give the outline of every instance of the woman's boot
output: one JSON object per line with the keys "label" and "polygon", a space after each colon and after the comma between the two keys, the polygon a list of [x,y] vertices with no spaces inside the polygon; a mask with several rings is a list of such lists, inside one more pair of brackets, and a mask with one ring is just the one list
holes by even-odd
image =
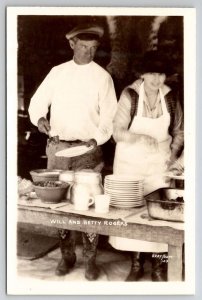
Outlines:
{"label": "woman's boot", "polygon": [[152,257],[152,271],[151,278],[152,276],[152,281],[159,281],[157,282],[163,281],[167,281],[167,265],[168,253],[160,253],[158,254],[153,254]]}
{"label": "woman's boot", "polygon": [[76,261],[75,246],[75,233],[74,231],[62,230],[64,229],[58,231],[60,242],[60,248],[62,256],[62,258],[58,264],[57,268],[56,269],[56,275],[61,276],[65,275],[65,274],[69,273],[70,270],[74,265]]}
{"label": "woman's boot", "polygon": [[130,272],[128,276],[125,281],[138,281],[144,274],[144,270],[143,266],[144,262],[144,258],[143,256],[144,254],[140,252],[131,252],[131,257],[132,263]]}
{"label": "woman's boot", "polygon": [[99,270],[96,264],[96,259],[97,247],[99,235],[92,233],[87,233],[83,232],[82,234],[83,242],[83,254],[85,266],[85,275],[86,279],[91,280],[89,281],[95,280],[98,278],[99,274]]}

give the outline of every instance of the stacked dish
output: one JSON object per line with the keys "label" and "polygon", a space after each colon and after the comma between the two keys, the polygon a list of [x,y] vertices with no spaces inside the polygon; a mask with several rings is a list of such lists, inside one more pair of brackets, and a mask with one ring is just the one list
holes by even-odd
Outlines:
{"label": "stacked dish", "polygon": [[104,182],[104,186],[105,194],[111,195],[110,196],[110,205],[115,207],[124,208],[128,208],[137,207],[145,205],[144,196],[144,183],[142,178],[138,178],[122,176],[114,175],[107,175],[105,178]]}

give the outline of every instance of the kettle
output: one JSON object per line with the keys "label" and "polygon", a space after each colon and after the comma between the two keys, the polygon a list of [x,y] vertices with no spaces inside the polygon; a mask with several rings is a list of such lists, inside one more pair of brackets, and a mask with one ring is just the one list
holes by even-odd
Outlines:
{"label": "kettle", "polygon": [[86,170],[87,171],[79,171],[75,172],[74,177],[74,183],[70,188],[70,202],[74,204],[76,198],[81,198],[83,193],[88,193],[90,199],[93,196],[97,195],[104,194],[104,189],[101,182],[102,178],[100,173]]}

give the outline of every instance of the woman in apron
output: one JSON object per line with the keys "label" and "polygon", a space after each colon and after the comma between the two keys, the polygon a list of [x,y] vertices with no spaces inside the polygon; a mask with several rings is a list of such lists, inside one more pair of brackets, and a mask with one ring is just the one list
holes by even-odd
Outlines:
{"label": "woman in apron", "polygon": [[[113,170],[114,174],[121,175],[140,176],[144,178],[144,194],[146,195],[159,188],[169,186],[169,182],[165,182],[165,174],[169,165],[175,161],[183,144],[183,120],[181,107],[174,93],[168,86],[164,84],[167,72],[167,65],[158,52],[159,51],[149,51],[145,56],[142,65],[141,77],[131,85],[125,88],[121,95],[117,111],[114,122],[114,131],[113,135],[116,142],[116,147]],[[163,256],[154,254],[168,252],[167,244],[158,243],[132,239],[122,238],[111,236],[109,241],[112,246],[117,249],[127,251],[132,251],[132,264],[130,274],[125,281],[136,281],[144,274],[143,263],[143,256],[140,252],[152,252],[152,281],[164,281],[166,279],[161,258]]]}

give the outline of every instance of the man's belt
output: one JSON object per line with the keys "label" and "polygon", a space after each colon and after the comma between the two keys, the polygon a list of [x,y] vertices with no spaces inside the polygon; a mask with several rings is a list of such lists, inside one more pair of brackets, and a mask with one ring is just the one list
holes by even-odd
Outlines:
{"label": "man's belt", "polygon": [[77,140],[68,141],[66,140],[59,140],[60,142],[65,143],[77,144],[82,143],[82,141],[77,139]]}
{"label": "man's belt", "polygon": [[70,145],[81,144],[82,142],[82,141],[77,139],[77,140],[68,141],[66,140],[61,140],[60,141],[59,136],[52,136],[54,137],[50,137],[48,140],[48,144],[52,143],[53,144],[59,144],[60,142],[62,143],[66,143]]}

